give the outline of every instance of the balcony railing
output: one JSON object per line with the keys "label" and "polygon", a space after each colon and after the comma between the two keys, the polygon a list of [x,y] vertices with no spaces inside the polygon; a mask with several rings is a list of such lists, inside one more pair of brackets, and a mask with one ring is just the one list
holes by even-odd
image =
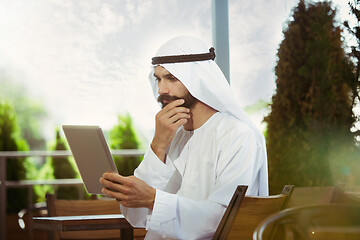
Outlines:
{"label": "balcony railing", "polygon": [[[24,188],[24,187],[28,189],[28,207],[31,208],[33,204],[33,187],[36,185],[50,185],[54,186],[73,185],[78,185],[80,189],[79,190],[79,198],[82,198],[81,192],[83,185],[82,179],[58,179],[30,180],[8,181],[6,179],[6,168],[7,160],[11,161],[11,159],[17,158],[38,157],[43,158],[50,157],[54,158],[63,157],[67,157],[72,156],[71,151],[13,151],[15,152],[6,151],[0,152],[0,240],[6,240],[6,197],[6,189],[9,188]],[[125,149],[121,150],[112,150],[111,152],[113,156],[141,156],[145,153],[143,150],[135,149]],[[32,234],[29,238],[32,239]]]}

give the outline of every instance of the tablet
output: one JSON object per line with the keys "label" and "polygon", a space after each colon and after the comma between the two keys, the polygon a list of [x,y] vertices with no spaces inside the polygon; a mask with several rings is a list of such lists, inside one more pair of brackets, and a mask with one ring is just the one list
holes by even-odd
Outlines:
{"label": "tablet", "polygon": [[74,158],[87,192],[91,194],[104,194],[100,191],[103,187],[99,181],[99,180],[105,172],[118,172],[110,151],[105,139],[103,132],[99,126],[66,125],[63,125],[62,128]]}

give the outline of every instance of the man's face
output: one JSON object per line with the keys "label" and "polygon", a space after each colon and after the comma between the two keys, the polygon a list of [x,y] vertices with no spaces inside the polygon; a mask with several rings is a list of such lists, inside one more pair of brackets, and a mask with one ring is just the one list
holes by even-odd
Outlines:
{"label": "man's face", "polygon": [[158,100],[162,105],[163,108],[168,104],[173,101],[179,99],[185,99],[185,103],[182,106],[190,108],[197,102],[197,99],[193,97],[182,83],[174,76],[164,68],[160,66],[156,66],[155,69],[154,75],[158,83],[158,91],[159,95]]}

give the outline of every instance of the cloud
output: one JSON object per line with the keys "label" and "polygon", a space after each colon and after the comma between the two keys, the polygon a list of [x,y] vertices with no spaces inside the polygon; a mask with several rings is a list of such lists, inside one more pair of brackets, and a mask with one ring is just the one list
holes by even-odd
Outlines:
{"label": "cloud", "polygon": [[231,84],[240,102],[244,106],[254,103],[260,98],[267,100],[272,96],[275,87],[273,70],[276,62],[276,54],[278,46],[282,38],[282,26],[290,14],[290,10],[294,5],[296,1],[284,1],[278,0],[270,1],[256,0],[254,1],[245,1],[240,4],[236,1],[229,1],[229,21],[230,43],[230,58]]}

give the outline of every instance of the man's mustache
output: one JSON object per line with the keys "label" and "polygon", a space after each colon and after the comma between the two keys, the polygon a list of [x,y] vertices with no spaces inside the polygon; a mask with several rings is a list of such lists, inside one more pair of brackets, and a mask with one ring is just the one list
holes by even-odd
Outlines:
{"label": "man's mustache", "polygon": [[[164,107],[169,103],[176,100],[180,99],[182,99],[176,96],[171,96],[167,94],[162,94],[158,97],[157,101],[162,104],[163,108]],[[166,103],[163,102],[166,101]]]}

